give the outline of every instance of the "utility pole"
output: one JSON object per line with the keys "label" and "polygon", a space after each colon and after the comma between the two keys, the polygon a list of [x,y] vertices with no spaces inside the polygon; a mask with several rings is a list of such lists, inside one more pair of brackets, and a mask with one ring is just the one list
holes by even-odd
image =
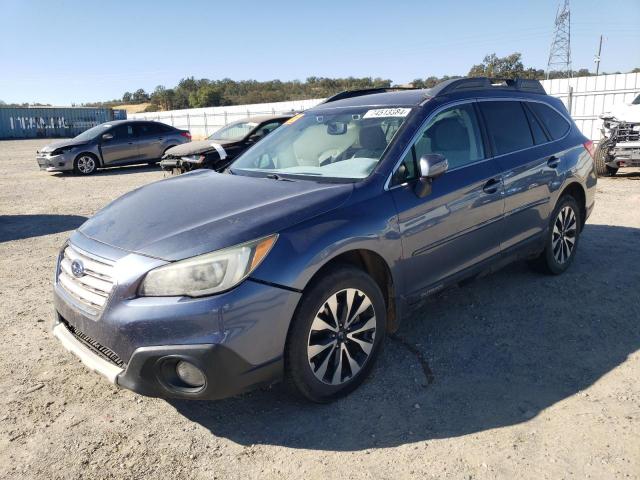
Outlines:
{"label": "utility pole", "polygon": [[601,33],[600,37],[598,51],[594,59],[594,61],[596,64],[596,77],[599,73],[599,69],[601,60],[601,53],[603,37]]}
{"label": "utility pole", "polygon": [[563,0],[562,6],[558,8],[556,16],[553,39],[551,44],[547,68],[546,77],[548,80],[551,71],[556,71],[563,72],[568,79],[572,76],[571,62],[570,33],[570,11],[569,0]]}

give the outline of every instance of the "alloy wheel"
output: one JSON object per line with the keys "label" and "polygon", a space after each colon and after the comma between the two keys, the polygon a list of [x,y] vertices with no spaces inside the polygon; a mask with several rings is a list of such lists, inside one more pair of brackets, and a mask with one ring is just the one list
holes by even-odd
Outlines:
{"label": "alloy wheel", "polygon": [[84,174],[88,174],[92,172],[95,168],[95,160],[91,156],[85,155],[80,157],[77,161],[77,167],[80,172]]}
{"label": "alloy wheel", "polygon": [[568,206],[564,206],[560,211],[554,223],[552,234],[552,249],[555,260],[560,264],[566,263],[572,255],[575,247],[578,227],[575,213],[572,207]]}
{"label": "alloy wheel", "polygon": [[368,360],[373,348],[376,332],[376,318],[373,304],[366,294],[359,290],[350,288],[339,291],[331,295],[322,305],[318,311],[312,323],[308,338],[307,354],[309,365],[316,378],[324,383],[332,385],[340,385],[353,378],[360,372]]}

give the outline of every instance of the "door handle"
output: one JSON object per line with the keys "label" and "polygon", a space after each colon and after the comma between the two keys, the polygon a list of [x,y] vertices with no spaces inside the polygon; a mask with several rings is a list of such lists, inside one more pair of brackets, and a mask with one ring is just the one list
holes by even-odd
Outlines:
{"label": "door handle", "polygon": [[549,167],[554,169],[558,167],[560,163],[560,159],[557,157],[552,155],[552,156],[548,158],[547,163],[547,164]]}
{"label": "door handle", "polygon": [[493,178],[486,182],[483,187],[483,191],[488,194],[493,194],[497,192],[500,186],[501,180],[498,178]]}

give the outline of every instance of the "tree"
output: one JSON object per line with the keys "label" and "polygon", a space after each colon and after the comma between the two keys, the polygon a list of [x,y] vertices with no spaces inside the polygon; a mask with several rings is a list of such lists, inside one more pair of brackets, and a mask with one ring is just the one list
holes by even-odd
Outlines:
{"label": "tree", "polygon": [[123,104],[124,103],[130,103],[132,99],[132,94],[129,92],[125,92],[122,97]]}
{"label": "tree", "polygon": [[[525,71],[524,66],[521,60],[521,54],[517,52],[504,57],[498,57],[495,53],[485,56],[482,63],[472,66],[468,74],[469,77],[509,78],[523,77]],[[528,73],[531,74],[530,70]]]}
{"label": "tree", "polygon": [[214,86],[209,84],[205,85],[189,95],[189,106],[197,108],[204,107],[219,106],[222,96],[220,90]]}
{"label": "tree", "polygon": [[132,95],[131,101],[134,103],[141,103],[148,102],[150,98],[148,94],[143,90],[145,89],[137,89]]}

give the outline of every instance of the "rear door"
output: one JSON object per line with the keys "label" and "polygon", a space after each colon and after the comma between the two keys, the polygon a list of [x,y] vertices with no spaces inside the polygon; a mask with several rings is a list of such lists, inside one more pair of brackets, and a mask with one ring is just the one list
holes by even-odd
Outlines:
{"label": "rear door", "polygon": [[527,240],[542,234],[547,225],[550,207],[551,187],[557,176],[556,170],[560,161],[559,156],[549,149],[549,140],[541,125],[521,101],[509,99],[494,99],[478,102],[487,130],[495,161],[502,174],[504,184],[505,218],[503,223],[504,229],[501,236],[501,249],[505,250]]}
{"label": "rear door", "polygon": [[137,139],[140,157],[141,161],[155,160],[160,159],[164,151],[166,138],[168,134],[159,123],[153,122],[144,122],[135,125],[138,135],[138,139]]}
{"label": "rear door", "polygon": [[[397,208],[403,248],[402,275],[406,282],[405,288],[410,297],[418,297],[438,288],[442,280],[470,267],[498,253],[504,204],[499,171],[493,160],[487,158],[476,111],[472,101],[445,108],[433,116],[418,134],[417,139],[405,155],[391,180],[390,190]],[[433,181],[431,193],[420,199],[414,191],[417,175],[417,162],[422,155],[428,153],[440,153],[448,159],[449,169],[445,174]]]}
{"label": "rear door", "polygon": [[136,160],[139,156],[137,143],[134,130],[132,124],[122,124],[114,127],[106,132],[114,137],[110,139],[104,139],[104,133],[101,139],[101,148],[104,165],[112,165],[120,163],[124,163]]}

